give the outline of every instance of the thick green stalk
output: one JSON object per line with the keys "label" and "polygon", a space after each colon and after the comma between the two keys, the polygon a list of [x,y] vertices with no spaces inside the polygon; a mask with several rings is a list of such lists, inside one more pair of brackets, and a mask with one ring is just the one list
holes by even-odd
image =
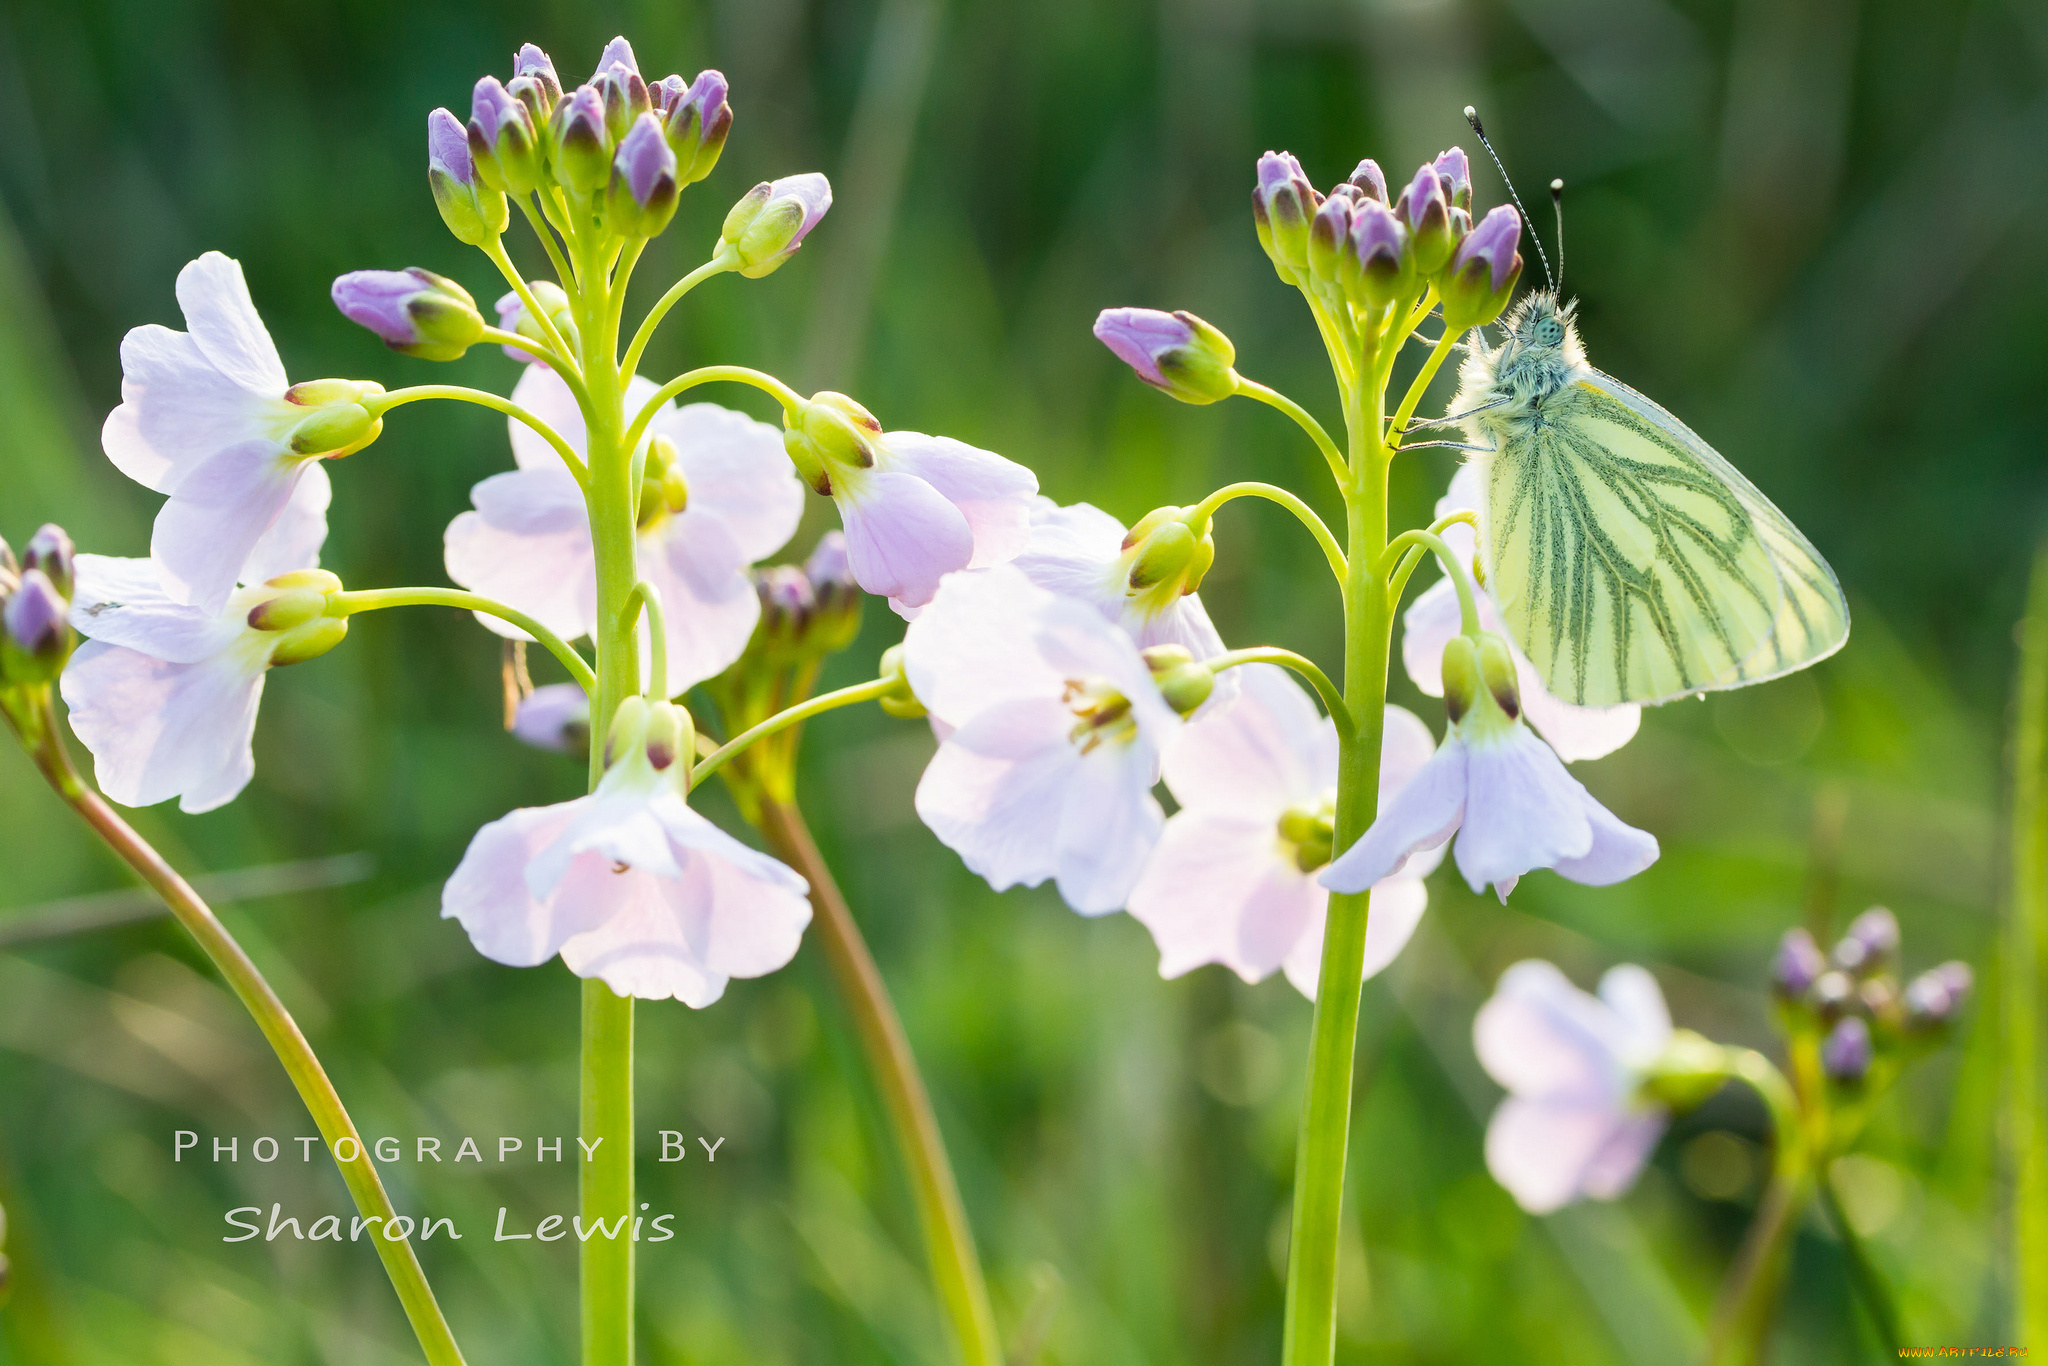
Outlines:
{"label": "thick green stalk", "polygon": [[[362,1218],[374,1221],[371,1240],[431,1366],[461,1366],[464,1360],[416,1257],[410,1238],[392,1240],[380,1235],[398,1217],[355,1125],[296,1021],[247,954],[191,886],[80,777],[63,742],[51,707],[45,699],[26,711],[23,721],[38,733],[22,735],[47,780],[126,864],[160,895],[182,927],[192,936],[256,1021],[318,1127]],[[354,1158],[342,1162],[337,1151],[343,1140],[352,1143]]]}
{"label": "thick green stalk", "polygon": [[[601,979],[583,982],[580,1123],[584,1154],[579,1170],[579,1204],[586,1231],[599,1221],[613,1233],[593,1232],[580,1246],[583,1366],[634,1366],[634,1252],[633,1011],[633,999],[617,997]],[[592,399],[588,452],[588,506],[596,564],[597,600],[597,688],[592,698],[590,786],[594,789],[604,770],[605,731],[621,700],[640,691],[636,628],[625,609],[638,581],[630,449],[623,441],[623,388],[608,326],[611,304],[601,263],[585,258],[576,306],[585,383]]]}
{"label": "thick green stalk", "polygon": [[774,853],[805,876],[811,885],[816,935],[853,1022],[885,1106],[915,1199],[934,1278],[962,1360],[968,1366],[1003,1366],[1004,1359],[983,1275],[958,1188],[917,1063],[885,985],[846,902],[794,802],[762,794],[759,824]]}
{"label": "thick green stalk", "polygon": [[2048,1116],[2041,1075],[2040,1002],[2048,971],[2048,545],[2037,552],[2020,640],[2021,651],[2013,749],[2012,884],[2003,978],[2005,1042],[2004,1131],[2013,1185],[2013,1342],[2048,1344]]}

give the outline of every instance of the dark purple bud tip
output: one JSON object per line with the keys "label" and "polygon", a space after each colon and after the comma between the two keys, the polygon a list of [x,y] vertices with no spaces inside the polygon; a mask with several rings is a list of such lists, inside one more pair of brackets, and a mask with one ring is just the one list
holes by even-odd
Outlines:
{"label": "dark purple bud tip", "polygon": [[1428,229],[1440,229],[1447,226],[1449,203],[1442,191],[1442,185],[1433,164],[1421,166],[1394,206],[1411,234],[1418,234]]}
{"label": "dark purple bud tip", "polygon": [[1874,1057],[1874,1045],[1868,1024],[1859,1016],[1851,1015],[1838,1020],[1828,1034],[1822,1046],[1822,1065],[1829,1077],[1840,1083],[1860,1082],[1868,1073]]}
{"label": "dark purple bud tip", "polygon": [[1810,933],[1802,927],[1786,931],[1772,961],[1771,982],[1774,990],[1782,999],[1795,1000],[1805,995],[1827,967],[1826,959]]}
{"label": "dark purple bud tip", "polygon": [[562,87],[555,67],[550,57],[535,44],[522,45],[515,57],[514,78],[531,78],[545,93],[547,103],[551,106],[562,95]]}
{"label": "dark purple bud tip", "polygon": [[[41,571],[60,595],[68,599],[73,590],[75,545],[69,535],[57,524],[43,524],[24,546],[20,569]],[[0,567],[12,567],[11,556],[5,556],[5,546],[0,544]]]}
{"label": "dark purple bud tip", "polygon": [[660,195],[672,202],[675,194],[676,156],[665,139],[659,119],[651,112],[639,115],[621,143],[614,164],[636,204],[645,210]]}

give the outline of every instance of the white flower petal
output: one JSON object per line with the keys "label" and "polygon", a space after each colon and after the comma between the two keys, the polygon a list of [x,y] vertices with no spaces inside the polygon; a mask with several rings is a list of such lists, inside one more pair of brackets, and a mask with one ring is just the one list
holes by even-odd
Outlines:
{"label": "white flower petal", "polygon": [[834,491],[847,540],[849,568],[863,590],[920,608],[930,603],[945,575],[967,567],[975,554],[975,534],[963,513],[926,481],[908,473],[878,470],[840,479]]}
{"label": "white flower petal", "polygon": [[938,721],[957,728],[982,709],[1014,699],[1057,697],[1065,680],[1037,651],[1031,625],[1052,599],[1011,565],[951,576],[904,635],[906,673],[914,694]]}
{"label": "white flower petal", "polygon": [[[1366,981],[1391,964],[1412,937],[1427,907],[1427,887],[1418,877],[1396,876],[1374,885],[1370,894],[1361,976]],[[1283,966],[1288,980],[1308,999],[1315,1000],[1327,927],[1327,893],[1323,905],[1287,957]]]}
{"label": "white flower petal", "polygon": [[607,874],[594,864],[580,861],[558,894],[561,898],[605,902],[611,911],[601,924],[566,941],[561,948],[562,962],[580,977],[602,979],[617,995],[646,999],[678,999],[693,1008],[706,1008],[721,998],[731,978],[709,966],[704,957],[712,912],[712,880],[709,868],[693,865],[673,880],[636,872],[606,881]]}
{"label": "white flower petal", "polygon": [[1073,716],[1055,699],[1010,699],[976,713],[943,742],[919,782],[914,809],[930,830],[997,892],[1015,885],[1036,886],[1057,872],[1057,842],[1068,786],[1080,756],[1065,736]]}
{"label": "white flower petal", "polygon": [[324,461],[307,461],[284,508],[269,530],[257,541],[239,575],[239,582],[253,586],[292,571],[318,567],[322,548],[328,532],[327,513],[331,502],[332,486]]}
{"label": "white flower petal", "polygon": [[290,385],[282,361],[253,303],[239,263],[219,252],[207,252],[181,269],[175,291],[191,335],[209,363],[223,375],[253,394],[280,395]]}
{"label": "white flower petal", "polygon": [[252,441],[221,450],[187,473],[157,514],[150,549],[168,597],[216,611],[225,605],[258,543],[280,519],[305,471],[305,460],[280,454],[266,442]]}
{"label": "white flower petal", "polygon": [[1660,1107],[1647,1107],[1624,1117],[1614,1128],[1605,1142],[1594,1154],[1580,1176],[1580,1185],[1586,1197],[1604,1200],[1614,1199],[1624,1194],[1633,1186],[1669,1123],[1669,1113]]}
{"label": "white flower petal", "polygon": [[644,760],[617,763],[603,778],[556,841],[535,855],[527,865],[526,879],[532,895],[543,899],[557,894],[561,883],[581,856],[595,854],[613,869],[628,868],[671,880],[681,875],[668,835],[664,803],[680,805],[683,800],[659,780]]}
{"label": "white flower petal", "polygon": [[[471,493],[478,510],[461,514],[450,524],[444,538],[446,568],[454,582],[522,610],[568,640],[589,633],[595,625],[595,569],[587,518],[580,488],[566,470],[558,468],[509,471],[481,481]],[[488,629],[513,639],[526,634],[497,618],[478,616]]]}
{"label": "white flower petal", "polygon": [[662,534],[640,538],[640,574],[660,595],[668,649],[667,680],[671,697],[696,684],[721,673],[742,654],[760,617],[760,598],[726,526],[708,516],[681,527],[682,518],[672,519]]}
{"label": "white flower petal", "polygon": [[590,729],[589,699],[580,685],[570,682],[539,687],[521,701],[516,712],[513,731],[519,739],[538,748],[576,754],[587,748]]}
{"label": "white flower petal", "polygon": [[973,550],[966,567],[981,568],[1010,561],[1026,547],[1030,532],[1031,514],[1038,486],[1035,474],[1025,466],[951,438],[904,431],[887,433],[881,440],[894,466],[926,482],[959,510],[972,532]]}
{"label": "white flower petal", "polygon": [[1129,912],[1149,929],[1160,951],[1160,976],[1171,979],[1207,962],[1225,965],[1250,982],[1259,981],[1281,963],[1325,904],[1327,894],[1283,856],[1272,819],[1209,809],[1184,809],[1170,818],[1127,903]]}
{"label": "white flower petal", "polygon": [[686,526],[712,518],[723,526],[745,565],[773,556],[795,533],[804,509],[804,489],[785,453],[778,428],[713,403],[697,403],[679,409],[667,408],[649,423],[650,434],[665,436],[676,445],[688,491],[688,507],[676,520]]}
{"label": "white flower petal", "polygon": [[1055,594],[1097,604],[1113,617],[1121,614],[1126,596],[1111,569],[1121,554],[1125,527],[1113,517],[1085,502],[1062,506],[1041,495],[1032,503],[1029,534],[1025,548],[1012,561],[1032,582]]}
{"label": "white flower petal", "polygon": [[[568,939],[601,923],[614,911],[607,897],[622,897],[630,887],[627,878],[615,876],[605,888],[608,896],[536,898],[529,888],[526,873],[530,860],[557,842],[591,801],[588,797],[546,807],[517,809],[479,829],[443,891],[442,916],[460,921],[478,951],[491,960],[513,966],[536,966],[554,956]],[[599,875],[610,876],[610,867],[594,854],[588,860]],[[636,882],[653,882],[652,876],[641,874]]]}
{"label": "white flower petal", "polygon": [[1528,1213],[1549,1214],[1587,1193],[1586,1176],[1626,1124],[1625,1118],[1607,1109],[1571,1101],[1510,1097],[1501,1103],[1488,1126],[1484,1150],[1489,1171]]}
{"label": "white flower petal", "polygon": [[1294,803],[1312,800],[1337,783],[1337,744],[1334,723],[1320,714],[1305,690],[1277,665],[1251,664],[1229,671],[1240,678],[1241,696],[1233,706],[1214,714],[1197,714],[1166,757],[1163,768],[1166,783],[1182,807],[1234,812],[1265,821],[1270,838],[1281,815]]}
{"label": "white flower petal", "polygon": [[1580,801],[1592,833],[1592,843],[1587,853],[1580,857],[1559,860],[1553,867],[1560,875],[1585,885],[1610,885],[1635,875],[1654,863],[1661,853],[1656,837],[1622,822],[1581,788]]}
{"label": "white flower petal", "polygon": [[1319,880],[1324,887],[1341,892],[1358,892],[1393,874],[1415,852],[1439,847],[1460,824],[1468,802],[1467,755],[1465,744],[1454,735],[1446,740],[1414,778],[1389,800],[1382,802],[1374,824],[1324,870]]}
{"label": "white flower petal", "polygon": [[1519,1096],[1573,1096],[1584,1103],[1617,1104],[1631,1088],[1617,1050],[1622,1038],[1611,1008],[1574,986],[1553,963],[1525,959],[1505,970],[1492,997],[1481,1007],[1474,1022],[1474,1046],[1482,1066],[1496,1082]]}
{"label": "white flower petal", "polygon": [[75,581],[70,620],[79,632],[91,639],[125,647],[167,662],[187,664],[202,661],[228,648],[246,629],[245,623],[231,615],[208,612],[201,608],[173,602],[164,592],[154,563],[147,559],[115,558],[86,553],[76,556]]}
{"label": "white flower petal", "polygon": [[1468,744],[1468,787],[1464,817],[1455,852],[1456,865],[1475,893],[1492,883],[1504,902],[1509,890],[1501,885],[1530,871],[1587,855],[1592,846],[1593,832],[1579,798],[1584,789],[1568,774],[1551,749],[1518,723],[1508,731]]}
{"label": "white flower petal", "polygon": [[711,968],[730,977],[753,978],[777,970],[793,958],[812,913],[807,880],[781,862],[742,843],[687,806],[678,803],[665,808],[664,820],[677,856],[694,873],[709,873],[704,891],[710,908],[704,959]]}
{"label": "white flower petal", "polygon": [[267,664],[267,646],[235,647],[194,663],[171,663],[119,646],[89,641],[72,656],[59,684],[73,732],[94,756],[96,784],[110,799],[131,807],[149,806],[179,795],[181,810],[197,814],[226,804],[246,786],[254,771],[251,742]]}
{"label": "white flower petal", "polygon": [[1157,754],[1142,737],[1129,741],[1112,740],[1098,745],[1074,766],[1066,788],[1056,836],[1057,887],[1068,906],[1083,915],[1103,915],[1123,908],[1159,837],[1165,815],[1150,789],[1156,780]]}
{"label": "white flower petal", "polygon": [[1598,997],[1611,1011],[1620,1031],[1618,1042],[1620,1055],[1634,1067],[1649,1067],[1664,1051],[1674,1031],[1666,1002],[1655,977],[1646,969],[1636,964],[1620,964],[1608,970],[1598,985]]}

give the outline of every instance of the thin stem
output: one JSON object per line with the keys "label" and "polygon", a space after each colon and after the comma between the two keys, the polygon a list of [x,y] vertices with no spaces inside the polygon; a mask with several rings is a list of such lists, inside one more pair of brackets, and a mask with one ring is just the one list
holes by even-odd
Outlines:
{"label": "thin stem", "polygon": [[896,678],[888,677],[840,689],[820,695],[771,716],[731,739],[698,762],[690,777],[693,788],[755,742],[826,711],[884,697],[896,686]]}
{"label": "thin stem", "polygon": [[557,283],[567,285],[575,280],[574,272],[557,244],[556,235],[557,228],[547,210],[546,201],[540,200],[537,192],[533,197],[518,196],[514,198],[536,236],[541,242],[557,275]]}
{"label": "thin stem", "polygon": [[1769,1060],[1751,1050],[1730,1050],[1731,1073],[1757,1090],[1771,1112],[1774,1134],[1773,1171],[1756,1215],[1717,1298],[1709,1330],[1705,1361],[1712,1366],[1754,1366],[1762,1357],[1789,1241],[1814,1190],[1814,1158],[1793,1087]]}
{"label": "thin stem", "polygon": [[[579,396],[579,400],[587,409],[588,397],[579,378],[574,377],[571,362],[572,352],[550,316],[541,307],[526,281],[504,250],[502,238],[493,238],[481,248],[519,296],[526,312],[544,333],[553,356],[560,361],[558,370]],[[549,246],[552,255],[552,244],[543,232],[543,242]]]}
{"label": "thin stem", "polygon": [[453,385],[420,385],[388,391],[373,401],[373,412],[379,416],[397,406],[428,399],[447,399],[468,402],[503,413],[527,425],[554,448],[581,486],[588,487],[588,470],[582,458],[551,426],[523,407],[488,391]]}
{"label": "thin stem", "polygon": [[773,852],[803,875],[810,884],[817,937],[853,1021],[905,1163],[939,1294],[966,1366],[1002,1366],[1004,1358],[972,1233],[925,1085],[890,995],[846,902],[794,802],[762,796],[760,826]]}
{"label": "thin stem", "polygon": [[1355,732],[1355,724],[1342,692],[1314,662],[1292,651],[1276,647],[1250,647],[1229,651],[1205,661],[1212,671],[1218,672],[1250,663],[1267,663],[1283,666],[1296,672],[1314,687],[1336,725],[1341,738]]}
{"label": "thin stem", "polygon": [[1833,1177],[1830,1173],[1819,1180],[1819,1197],[1836,1229],[1849,1263],[1853,1281],[1876,1330],[1887,1359],[1897,1359],[1902,1342],[1899,1315],[1888,1288],[1860,1234],[1856,1230],[1840,1200]]}
{"label": "thin stem", "polygon": [[738,258],[722,247],[720,252],[675,283],[656,303],[642,320],[626,352],[621,368],[628,375],[635,373],[645,350],[665,316],[687,293],[703,281],[736,268]]}
{"label": "thin stem", "polygon": [[2012,1341],[2048,1344],[2048,1101],[2043,1100],[2041,1076],[2041,994],[2048,977],[2048,544],[2037,550],[2019,636],[2020,651],[2012,739],[2011,891],[2000,977],[2004,1009],[2004,1136],[2012,1182]]}
{"label": "thin stem", "polygon": [[522,350],[538,359],[553,365],[561,358],[544,344],[517,333],[487,325],[483,330],[481,340]]}
{"label": "thin stem", "polygon": [[1239,395],[1255,399],[1286,414],[1310,436],[1324,456],[1341,490],[1349,486],[1350,476],[1345,459],[1328,433],[1316,419],[1292,399],[1260,383],[1238,376],[1236,391]]}
{"label": "thin stem", "polygon": [[1398,335],[1405,341],[1427,318],[1440,300],[1434,284],[1430,284],[1426,288],[1417,305],[1407,316]]}
{"label": "thin stem", "polygon": [[358,1130],[295,1020],[252,960],[191,886],[80,777],[62,739],[45,691],[26,717],[38,733],[25,736],[40,771],[58,793],[126,864],[163,899],[179,923],[195,940],[255,1020],[311,1114],[332,1155],[344,1139],[351,1142],[356,1156],[350,1161],[335,1160],[356,1207],[371,1229],[371,1239],[429,1362],[436,1366],[460,1366],[464,1359],[419,1264],[410,1237],[394,1241],[381,1235],[398,1217]]}
{"label": "thin stem", "polygon": [[[1402,556],[1398,565],[1388,577],[1388,596],[1390,611],[1397,609],[1414,570],[1430,552],[1424,547],[1411,545]],[[1462,523],[1477,527],[1476,513],[1467,509],[1452,513],[1432,524],[1429,530],[1433,533],[1440,535],[1454,525]]]}
{"label": "thin stem", "polygon": [[1460,335],[1447,327],[1444,333],[1432,349],[1408,389],[1390,424],[1384,439],[1389,449],[1399,449],[1399,436],[1447,356]]}
{"label": "thin stem", "polygon": [[667,638],[659,592],[649,583],[643,580],[636,583],[628,598],[624,611],[627,629],[632,629],[634,615],[643,608],[649,621],[651,658],[650,666],[651,682],[649,696],[662,700],[669,696],[667,681]]}
{"label": "thin stem", "polygon": [[1201,528],[1224,503],[1240,497],[1259,497],[1280,505],[1290,511],[1315,536],[1340,587],[1345,583],[1347,569],[1343,553],[1334,535],[1318,515],[1300,498],[1286,489],[1262,482],[1244,481],[1227,485],[1213,492],[1196,505],[1188,515],[1190,527]]}
{"label": "thin stem", "polygon": [[460,590],[419,587],[348,591],[335,596],[333,603],[346,616],[362,612],[405,606],[442,606],[479,612],[499,618],[534,637],[560,661],[587,694],[596,689],[596,676],[579,653],[552,631],[528,615],[490,598]]}
{"label": "thin stem", "polygon": [[[1476,637],[1481,631],[1477,610],[1476,593],[1467,568],[1441,537],[1432,531],[1411,529],[1394,538],[1382,554],[1383,568],[1390,570],[1399,553],[1409,547],[1414,547],[1436,555],[1453,584],[1458,596],[1463,634]],[[1390,592],[1389,609],[1393,604],[1393,596]]]}
{"label": "thin stem", "polygon": [[787,385],[773,376],[748,367],[733,365],[714,365],[692,370],[669,381],[647,400],[628,428],[629,450],[636,446],[647,424],[662,405],[689,389],[706,383],[724,381],[746,384],[774,395],[787,413],[793,415],[806,401]]}

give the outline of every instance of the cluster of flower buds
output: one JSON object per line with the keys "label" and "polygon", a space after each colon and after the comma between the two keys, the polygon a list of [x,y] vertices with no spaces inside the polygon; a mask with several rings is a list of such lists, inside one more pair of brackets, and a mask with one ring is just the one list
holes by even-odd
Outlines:
{"label": "cluster of flower buds", "polygon": [[1149,384],[1183,402],[1208,405],[1237,393],[1241,381],[1234,370],[1235,350],[1227,335],[1188,311],[1167,312],[1139,308],[1103,309],[1093,326],[1094,335]]}
{"label": "cluster of flower buds", "polygon": [[518,52],[509,83],[488,75],[476,83],[467,125],[443,108],[430,116],[430,180],[444,219],[457,238],[476,246],[503,231],[508,218],[506,198],[558,187],[588,212],[601,213],[608,232],[644,239],[662,233],[673,217],[680,189],[707,176],[717,161],[733,121],[724,76],[708,69],[689,82],[673,74],[651,83],[643,78],[629,42],[616,37],[604,50],[589,81],[565,93],[549,55],[529,43]]}
{"label": "cluster of flower buds", "polygon": [[1922,973],[1902,989],[1897,971],[1901,938],[1896,917],[1884,907],[1874,907],[1857,916],[1830,955],[1824,952],[1804,928],[1787,931],[1772,962],[1772,988],[1790,1030],[1824,1033],[1820,1056],[1827,1076],[1842,1084],[1861,1083],[1885,1051],[1939,1039],[1960,1013],[1973,981],[1968,965],[1953,960]]}
{"label": "cluster of flower buds", "polygon": [[760,621],[738,668],[745,672],[750,662],[771,667],[807,663],[850,646],[860,630],[864,596],[850,573],[844,533],[836,530],[826,532],[803,565],[780,565],[751,571],[761,603]]}
{"label": "cluster of flower buds", "polygon": [[1397,196],[1390,196],[1385,174],[1372,159],[1361,161],[1349,179],[1322,195],[1291,154],[1268,152],[1260,160],[1253,204],[1259,239],[1283,280],[1305,290],[1334,310],[1346,302],[1367,319],[1378,319],[1392,307],[1409,308],[1433,285],[1442,299],[1446,324],[1458,332],[1493,321],[1505,307],[1521,271],[1519,213],[1510,206],[1498,206],[1474,225],[1469,161],[1455,146],[1421,167]]}
{"label": "cluster of flower buds", "polygon": [[1150,615],[1155,616],[1178,599],[1197,591],[1216,557],[1213,536],[1206,519],[1198,530],[1192,523],[1193,508],[1166,505],[1148,513],[1131,526],[1122,542],[1120,564],[1124,570],[1125,593]]}
{"label": "cluster of flower buds", "polygon": [[431,360],[454,360],[482,338],[485,322],[471,295],[453,280],[416,267],[400,271],[373,270],[353,271],[335,279],[330,296],[342,314],[377,334],[394,350]]}
{"label": "cluster of flower buds", "polygon": [[35,686],[49,683],[60,673],[75,641],[68,619],[74,580],[74,547],[67,533],[53,524],[44,525],[26,542],[19,563],[6,543],[0,540],[0,687]]}

